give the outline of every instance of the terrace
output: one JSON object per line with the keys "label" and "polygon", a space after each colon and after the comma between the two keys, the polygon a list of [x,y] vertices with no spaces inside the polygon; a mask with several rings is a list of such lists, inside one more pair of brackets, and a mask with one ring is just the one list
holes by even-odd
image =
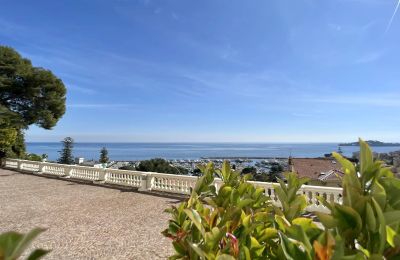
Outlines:
{"label": "terrace", "polygon": [[[11,230],[26,232],[34,227],[43,227],[49,229],[35,241],[33,246],[53,250],[46,258],[52,259],[69,258],[131,258],[150,259],[165,258],[173,253],[169,240],[159,233],[167,226],[168,214],[164,213],[164,209],[177,204],[182,196],[189,193],[198,177],[107,169],[37,162],[13,159],[5,159],[4,167],[12,170],[0,170],[0,232]],[[332,201],[340,202],[342,189],[336,188],[304,185],[299,191],[307,197],[309,203],[308,210],[327,212],[326,208],[318,203],[316,196],[323,196]],[[274,203],[278,203],[271,183],[252,182],[256,186],[263,187]],[[217,188],[222,184],[218,178],[215,182]]]}
{"label": "terrace", "polygon": [[134,192],[126,192],[122,190],[58,180],[51,178],[46,178],[0,169],[0,233],[11,230],[26,232],[35,227],[43,227],[48,229],[34,241],[33,246],[53,250],[45,259],[80,259],[84,258],[97,259],[164,259],[173,253],[169,240],[163,237],[160,233],[166,226],[168,215],[163,212],[164,209],[179,202],[177,199],[150,195]]}

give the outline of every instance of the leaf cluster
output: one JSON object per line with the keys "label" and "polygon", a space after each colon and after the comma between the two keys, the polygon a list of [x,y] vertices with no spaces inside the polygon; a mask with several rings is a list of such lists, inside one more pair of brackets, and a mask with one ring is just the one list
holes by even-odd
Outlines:
{"label": "leaf cluster", "polygon": [[286,173],[286,181],[278,180],[280,184],[273,187],[278,201],[271,201],[265,190],[247,182],[249,176],[243,176],[232,170],[228,162],[224,162],[222,169],[215,169],[212,163],[201,169],[203,174],[196,183],[189,199],[178,206],[166,210],[172,215],[168,227],[162,233],[171,239],[176,253],[170,259],[334,259],[398,259],[400,252],[400,180],[394,177],[392,172],[379,161],[373,159],[372,152],[366,143],[360,140],[361,158],[359,166],[334,153],[335,158],[341,163],[344,170],[342,203],[330,202],[321,197],[320,202],[330,210],[330,214],[315,213],[318,217],[317,221],[304,216],[308,202],[300,189],[308,180],[304,178],[298,178],[295,173]]}
{"label": "leaf cluster", "polygon": [[[13,231],[0,234],[0,260],[15,260],[21,257],[32,242],[38,235],[44,231],[44,229],[36,228],[26,234],[23,234]],[[49,251],[42,249],[35,249],[27,256],[26,260],[36,260],[41,258],[49,252]]]}

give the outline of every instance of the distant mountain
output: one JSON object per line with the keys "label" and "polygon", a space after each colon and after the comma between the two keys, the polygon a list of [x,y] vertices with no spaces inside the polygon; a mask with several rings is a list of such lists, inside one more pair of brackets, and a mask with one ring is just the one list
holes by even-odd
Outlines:
{"label": "distant mountain", "polygon": [[[371,146],[376,146],[374,147],[381,146],[400,146],[400,143],[389,143],[373,140],[367,140],[369,141],[365,141]],[[339,146],[358,146],[359,144],[359,142],[354,142],[350,143],[340,143]]]}

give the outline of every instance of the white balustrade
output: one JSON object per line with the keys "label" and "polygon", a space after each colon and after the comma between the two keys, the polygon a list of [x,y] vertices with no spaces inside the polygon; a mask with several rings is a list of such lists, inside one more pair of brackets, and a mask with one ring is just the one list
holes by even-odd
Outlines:
{"label": "white balustrade", "polygon": [[280,203],[277,196],[276,196],[274,188],[274,185],[280,185],[277,183],[265,182],[249,181],[249,183],[252,183],[255,187],[260,188],[264,188],[264,194],[269,197],[270,197],[272,203],[277,206],[280,206]]}
{"label": "white balustrade", "polygon": [[150,185],[151,183],[150,190],[163,191],[174,193],[185,194],[190,194],[191,188],[195,188],[194,187],[198,178],[199,177],[192,176],[188,176],[168,174],[154,173],[149,173],[147,178],[151,178]]}
{"label": "white balustrade", "polygon": [[4,167],[7,168],[13,169],[17,169],[19,164],[19,160],[17,159],[5,159],[4,162]]}
{"label": "white balustrade", "polygon": [[81,166],[71,166],[70,165],[71,169],[68,175],[71,178],[80,179],[84,180],[95,181],[100,180],[100,176],[104,169],[100,168],[89,167]]}
{"label": "white balustrade", "polygon": [[318,186],[304,185],[300,188],[299,193],[303,194],[306,196],[308,207],[307,205],[307,210],[310,211],[329,212],[329,209],[325,206],[319,201],[318,197],[323,198],[327,201],[330,202],[342,203],[342,189],[340,188],[330,187]]}
{"label": "white balustrade", "polygon": [[25,171],[34,172],[38,172],[40,167],[40,164],[42,163],[35,161],[21,160],[20,163],[19,169]]}
{"label": "white balustrade", "polygon": [[132,171],[125,170],[109,169],[105,169],[105,183],[135,187],[142,187],[142,181],[145,181],[145,174],[142,173],[144,172]]}
{"label": "white balustrade", "polygon": [[[67,176],[72,179],[78,179],[90,181],[100,181],[109,184],[126,186],[140,188],[140,190],[167,192],[181,194],[190,194],[191,190],[195,185],[199,177],[158,173],[96,168],[73,165],[65,165],[53,163],[41,162],[37,162],[15,159],[6,159],[2,162],[5,168],[16,169],[22,170],[28,172],[38,172],[50,175],[60,176]],[[303,185],[297,193],[305,195],[308,204],[307,209],[309,211],[330,212],[327,208],[319,202],[318,197],[324,198],[330,202],[342,203],[342,189],[333,187],[317,186]],[[274,185],[280,185],[276,183],[260,182],[250,181],[254,186],[263,188],[265,195],[270,197],[273,204],[280,207],[280,203],[275,193]],[[223,183],[220,179],[216,178],[214,181],[215,188],[219,189]]]}
{"label": "white balustrade", "polygon": [[42,169],[41,173],[52,175],[60,176],[64,176],[68,175],[68,169],[69,171],[68,165],[65,165],[53,163],[49,163],[45,162],[47,163],[42,163]]}

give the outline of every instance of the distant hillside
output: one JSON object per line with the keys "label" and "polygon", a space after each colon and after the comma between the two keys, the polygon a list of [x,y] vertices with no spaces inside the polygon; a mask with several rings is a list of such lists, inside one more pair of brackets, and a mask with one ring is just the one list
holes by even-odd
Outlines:
{"label": "distant hillside", "polygon": [[[373,140],[367,140],[369,141],[365,141],[371,146],[376,146],[374,147],[381,146],[400,146],[400,143],[389,143]],[[360,144],[357,142],[353,142],[351,143],[342,143],[338,145],[340,146],[357,146]]]}

